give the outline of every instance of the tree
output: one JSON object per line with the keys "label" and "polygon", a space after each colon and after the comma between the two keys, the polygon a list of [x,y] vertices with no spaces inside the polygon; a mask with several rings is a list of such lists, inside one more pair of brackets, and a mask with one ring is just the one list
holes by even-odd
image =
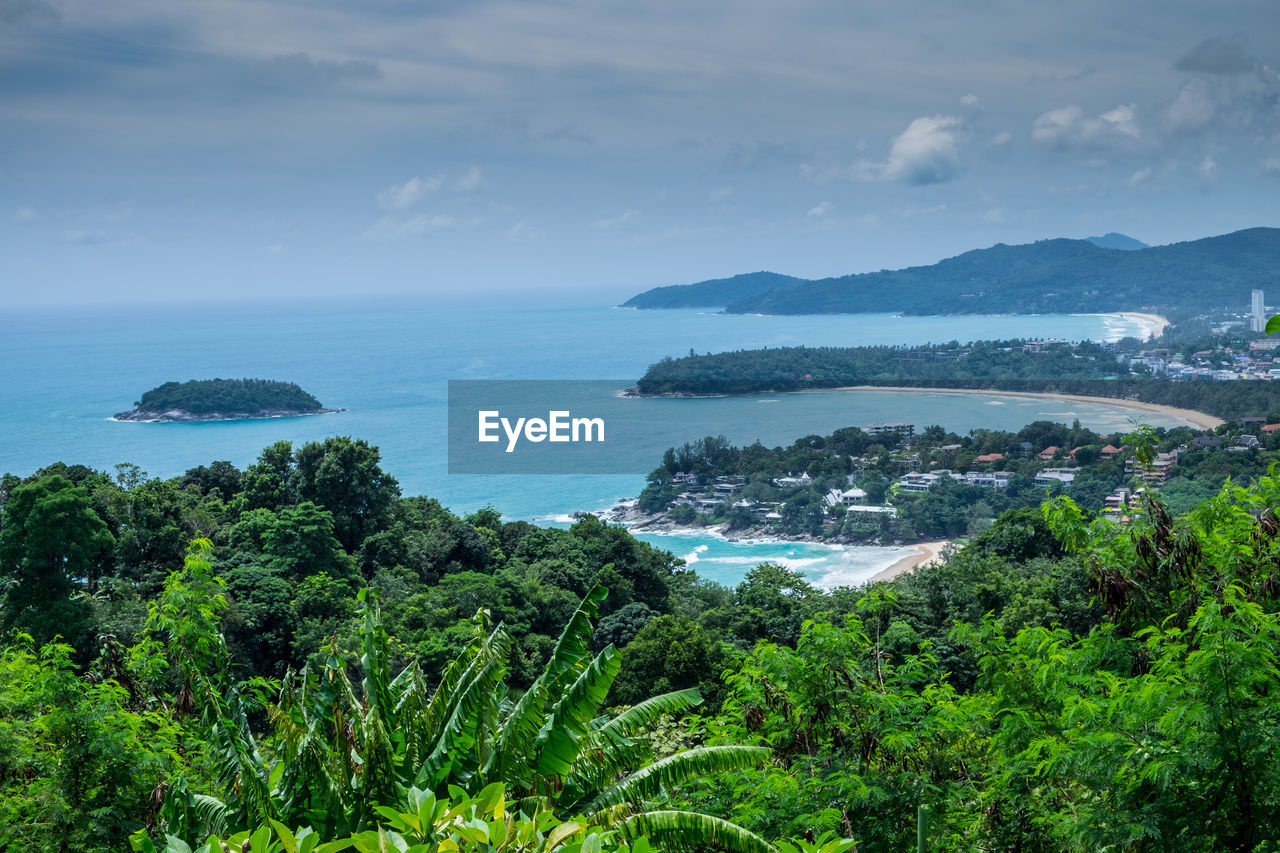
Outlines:
{"label": "tree", "polygon": [[366,537],[388,525],[392,519],[394,504],[401,494],[395,478],[380,469],[380,451],[363,440],[332,436],[321,443],[308,443],[298,450],[295,456],[296,466],[288,483],[298,502],[311,501],[328,509],[334,516],[336,538],[348,553],[354,552]]}
{"label": "tree", "polygon": [[40,644],[60,635],[73,642],[80,643],[90,611],[88,603],[75,595],[81,589],[93,590],[115,542],[102,519],[94,512],[89,494],[60,475],[48,475],[14,488],[0,518],[0,575],[6,583],[2,618],[5,628],[16,628],[30,634]]}

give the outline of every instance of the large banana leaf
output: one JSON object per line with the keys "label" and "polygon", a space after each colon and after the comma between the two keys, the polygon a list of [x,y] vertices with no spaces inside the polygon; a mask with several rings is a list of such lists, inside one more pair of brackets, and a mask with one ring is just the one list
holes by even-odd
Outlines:
{"label": "large banana leaf", "polygon": [[625,837],[630,841],[646,835],[659,848],[671,850],[692,850],[710,847],[735,853],[777,853],[776,848],[755,834],[731,822],[701,813],[671,810],[647,812],[634,815],[617,824]]}
{"label": "large banana leaf", "polygon": [[599,603],[607,596],[607,589],[597,584],[583,600],[561,633],[544,670],[516,704],[501,726],[492,757],[483,773],[485,782],[504,781],[512,792],[528,792],[533,785],[534,765],[530,760],[535,740],[545,724],[546,706],[550,696],[562,693],[565,686],[575,680],[589,655],[593,626],[592,620],[597,616]]}
{"label": "large banana leaf", "polygon": [[654,696],[637,704],[610,721],[601,728],[603,732],[614,732],[624,735],[633,735],[648,728],[651,723],[665,714],[675,714],[694,706],[701,704],[703,700],[697,688],[690,688]]}
{"label": "large banana leaf", "polygon": [[664,788],[670,788],[695,778],[757,766],[768,760],[771,752],[768,748],[730,745],[703,747],[678,753],[639,769],[595,798],[585,809],[588,814],[625,802],[637,804],[658,794]]}
{"label": "large banana leaf", "polygon": [[538,738],[537,776],[546,777],[563,777],[569,773],[580,750],[580,743],[589,731],[588,723],[598,714],[621,667],[621,657],[610,644],[597,656],[553,709],[550,719]]}

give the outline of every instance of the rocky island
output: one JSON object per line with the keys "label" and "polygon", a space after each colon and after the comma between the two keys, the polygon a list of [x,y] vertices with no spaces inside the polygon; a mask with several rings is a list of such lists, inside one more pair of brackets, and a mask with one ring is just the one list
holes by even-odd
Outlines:
{"label": "rocky island", "polygon": [[165,383],[144,393],[132,410],[115,414],[113,419],[125,421],[160,422],[190,422],[288,417],[343,411],[323,407],[320,401],[294,383],[260,379],[213,379]]}

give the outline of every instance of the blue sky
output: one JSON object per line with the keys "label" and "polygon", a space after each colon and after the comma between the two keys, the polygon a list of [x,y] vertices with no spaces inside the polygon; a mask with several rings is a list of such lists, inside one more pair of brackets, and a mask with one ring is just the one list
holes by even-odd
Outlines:
{"label": "blue sky", "polygon": [[927,263],[979,246],[1118,231],[1161,244],[1280,222],[1280,19],[1271,0],[1031,3],[988,0],[617,2],[415,2],[411,0],[0,0],[0,291],[9,305],[337,296],[352,293],[578,298],[611,303],[647,287],[763,269],[810,277]]}

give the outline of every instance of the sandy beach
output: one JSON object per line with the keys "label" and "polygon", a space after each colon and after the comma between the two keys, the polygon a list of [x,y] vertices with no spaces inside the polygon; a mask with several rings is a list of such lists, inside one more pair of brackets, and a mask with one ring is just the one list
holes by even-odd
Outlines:
{"label": "sandy beach", "polygon": [[1129,319],[1150,324],[1154,327],[1152,332],[1150,332],[1147,339],[1152,339],[1158,337],[1163,334],[1165,328],[1170,325],[1168,320],[1162,316],[1153,314],[1136,312],[1114,312],[1119,316]]}
{"label": "sandy beach", "polygon": [[948,540],[918,543],[913,546],[920,549],[920,553],[904,557],[871,577],[868,582],[889,581],[904,573],[911,571],[920,566],[938,559],[943,549],[952,543]]}
{"label": "sandy beach", "polygon": [[959,394],[1039,398],[1102,404],[1130,409],[1140,412],[1152,412],[1185,419],[1198,429],[1213,429],[1223,424],[1224,420],[1205,413],[1163,405],[1115,398],[1065,394],[992,390],[886,386],[865,386],[848,386],[831,389],[813,389],[814,392],[831,390],[842,391],[888,391],[893,392]]}

